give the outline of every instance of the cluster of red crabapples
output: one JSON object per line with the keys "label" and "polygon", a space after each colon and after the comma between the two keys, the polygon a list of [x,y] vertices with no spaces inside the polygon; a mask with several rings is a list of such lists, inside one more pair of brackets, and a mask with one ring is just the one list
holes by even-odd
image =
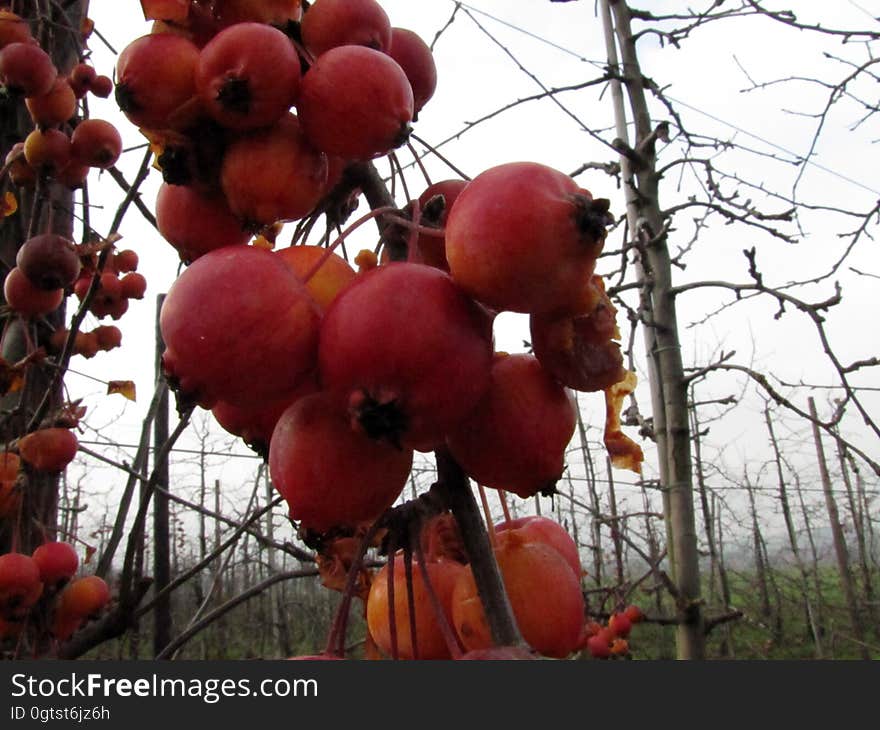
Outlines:
{"label": "cluster of red crabapples", "polygon": [[[57,642],[64,641],[89,620],[97,617],[110,601],[109,585],[101,578],[93,575],[75,577],[79,566],[79,558],[75,548],[67,542],[46,541],[28,555],[15,549],[24,494],[35,472],[58,473],[64,470],[77,454],[78,440],[71,429],[59,426],[41,428],[25,435],[15,442],[15,451],[7,450],[0,453],[0,521],[10,525],[13,536],[12,551],[0,555],[0,646],[8,639],[16,646],[30,624],[38,640],[48,637]],[[36,651],[44,651],[45,647],[34,646]]]}
{"label": "cluster of red crabapples", "polygon": [[62,472],[75,456],[78,448],[78,440],[70,429],[60,426],[39,429],[22,437],[15,442],[15,450],[8,449],[0,452],[0,521],[17,519],[22,499],[22,491],[25,481],[22,471],[23,464],[35,471],[53,473]]}
{"label": "cluster of red crabapples", "polygon": [[12,147],[6,158],[10,180],[14,185],[32,187],[41,176],[71,189],[81,188],[91,168],[105,169],[115,164],[122,150],[121,137],[113,125],[102,119],[77,119],[78,103],[87,93],[106,98],[112,93],[112,82],[108,76],[99,75],[91,65],[83,61],[65,74],[60,73],[49,56],[36,41],[27,22],[7,9],[0,9],[0,80],[8,95],[23,98],[35,128],[23,140]]}
{"label": "cluster of red crabapples", "polygon": [[[300,244],[276,251],[247,243],[252,234],[313,214],[341,178],[346,166],[385,155],[404,142],[416,114],[433,93],[436,76],[429,48],[411,32],[394,29],[376,0],[317,0],[303,12],[299,2],[141,2],[155,28],[122,51],[117,66],[117,100],[128,117],[155,144],[164,180],[157,199],[157,227],[188,265],[167,294],[160,316],[164,369],[182,401],[212,409],[219,423],[267,455],[271,477],[303,532],[326,535],[371,523],[397,500],[410,474],[414,453],[446,449],[470,477],[482,485],[525,497],[553,491],[577,420],[572,390],[609,393],[626,380],[613,307],[594,269],[610,220],[607,200],[597,200],[569,176],[539,163],[517,162],[492,167],[471,181],[449,180],[431,185],[396,217],[407,233],[407,261],[387,261],[357,273],[330,250]],[[532,648],[548,656],[563,657],[577,649],[585,626],[579,567],[521,529],[499,529],[495,555],[510,580],[509,593],[532,593],[523,610],[540,616],[533,582],[544,576],[547,591],[560,590],[561,634],[546,639],[523,629]],[[480,651],[489,639],[473,583],[463,580],[454,632],[463,647]],[[495,352],[491,326],[502,310],[529,314],[534,355]],[[605,440],[613,454],[637,468],[642,454],[611,422]],[[437,571],[446,601],[466,565],[433,557],[422,567]],[[403,639],[381,646],[386,653],[402,654]]]}
{"label": "cluster of red crabapples", "polygon": [[[121,137],[113,125],[103,120],[78,118],[78,102],[88,93],[107,98],[113,91],[112,81],[83,60],[65,74],[59,73],[49,56],[34,39],[29,23],[6,8],[0,11],[0,81],[10,97],[22,97],[34,127],[24,140],[13,145],[5,161],[9,183],[18,188],[33,188],[40,182],[44,187],[58,185],[71,189],[82,187],[91,169],[105,169],[114,165],[122,151]],[[15,266],[8,272],[4,281],[4,298],[11,311],[25,318],[43,317],[58,309],[67,294],[74,290],[81,300],[91,284],[96,257],[63,236],[47,233],[30,236],[18,249]],[[129,298],[142,298],[146,283],[141,274],[133,274],[122,280],[110,281],[113,269],[109,268],[102,277],[90,309],[99,318],[110,315],[117,320],[127,308]],[[119,345],[120,335],[116,327],[99,327],[94,332],[77,334],[74,353],[90,357],[100,350],[108,350]],[[138,264],[134,251],[118,252],[113,258],[123,262],[118,270],[134,272]],[[57,329],[49,345],[60,350],[67,336],[67,330]]]}
{"label": "cluster of red crabapples", "polygon": [[[38,196],[49,196],[51,186],[73,189],[82,187],[90,170],[112,167],[121,153],[121,135],[105,120],[78,118],[79,102],[88,93],[104,98],[112,94],[113,82],[84,61],[61,74],[34,36],[32,24],[4,7],[0,11],[0,81],[7,99],[24,104],[34,129],[11,147],[4,164],[5,181],[15,189],[37,189]],[[90,617],[97,615],[110,599],[105,581],[93,576],[74,579],[79,561],[75,548],[64,542],[45,542],[29,556],[13,550],[0,556],[0,639],[17,638],[32,620],[40,633],[63,641]],[[10,315],[36,322],[59,308],[83,271],[83,250],[63,236],[47,233],[29,236],[19,245],[14,266],[4,279],[4,297]],[[56,474],[64,470],[76,455],[79,444],[73,428],[79,414],[71,407],[44,421],[38,428],[6,444],[0,454],[0,520],[9,525],[15,546],[22,517],[22,505],[32,477],[39,473]],[[24,368],[45,355],[37,348],[17,364],[3,362],[5,393],[21,387]],[[114,327],[98,327],[91,335],[98,350],[119,346],[119,330]],[[68,333],[60,328],[47,342],[49,349],[61,349]]]}
{"label": "cluster of red crabapples", "polygon": [[415,33],[394,27],[376,0],[320,0],[303,13],[299,0],[263,3],[246,0],[216,0],[206,3],[142,1],[146,17],[155,21],[153,31],[127,45],[118,58],[116,97],[122,111],[154,143],[164,180],[155,205],[158,230],[188,264],[213,249],[247,242],[253,234],[308,215],[337,183],[347,162],[382,156],[405,142],[415,115],[434,93],[436,73],[430,49]]}
{"label": "cluster of red crabapples", "polygon": [[[541,656],[561,659],[582,651],[597,659],[622,658],[630,652],[627,638],[633,626],[645,617],[635,604],[613,613],[605,627],[586,617],[581,582],[582,572],[577,544],[560,524],[544,516],[520,517],[489,526],[490,539],[513,615],[526,645],[520,646],[495,646],[456,521],[449,512],[441,512],[428,519],[419,518],[418,538],[376,572],[361,569],[358,579],[346,589],[363,600],[368,633],[365,658],[488,660],[533,659]],[[355,538],[340,538],[318,558],[323,584],[334,589],[350,570],[348,558]],[[344,659],[344,625],[336,620],[324,653],[292,659]],[[387,548],[391,522],[385,522],[389,529],[381,543]]]}
{"label": "cluster of red crabapples", "polygon": [[[366,617],[371,639],[383,654],[398,659],[450,659],[524,658],[522,651],[511,647],[495,648],[474,578],[448,512],[428,521],[421,530],[419,555],[407,571],[405,552],[397,554],[373,576],[366,599]],[[489,526],[494,552],[518,628],[533,653],[561,659],[578,650],[585,624],[578,546],[561,525],[545,517],[531,516]]]}
{"label": "cluster of red crabapples", "polygon": [[[594,268],[604,241],[609,207],[565,175],[539,163],[512,163],[491,168],[471,181],[451,180],[432,185],[400,212],[416,219],[408,239],[408,261],[388,262],[359,274],[331,251],[300,245],[274,252],[246,244],[254,233],[317,211],[350,164],[383,156],[405,141],[416,115],[432,95],[437,78],[429,48],[416,36],[391,24],[376,0],[316,0],[304,13],[299,2],[142,0],[155,31],[131,43],[118,58],[116,97],[125,114],[156,145],[165,182],[157,200],[157,226],[188,266],[169,293],[161,314],[165,370],[183,398],[212,409],[220,424],[266,451],[272,478],[302,529],[321,534],[370,523],[397,500],[410,473],[414,451],[446,450],[480,484],[526,497],[551,490],[564,469],[564,452],[576,424],[572,390],[607,392],[625,380],[613,307]],[[105,123],[71,122],[81,93],[109,94],[106,81],[82,65],[61,81],[47,57],[31,40],[13,40],[0,53],[0,71],[7,86],[26,97],[37,128],[8,162],[14,184],[28,184],[28,172],[75,188],[83,167],[112,166],[122,149],[118,133]],[[382,651],[393,656],[421,657],[491,648],[486,623],[466,561],[427,549],[418,572],[395,592],[397,556],[373,582],[367,606],[371,633]],[[577,549],[560,527],[535,530],[535,521],[496,527],[495,551],[521,631],[535,652],[561,658],[583,646],[584,620]],[[103,268],[68,245],[41,242],[51,253],[51,267],[16,275],[43,296],[39,305],[16,304],[16,289],[7,277],[7,298],[14,310],[32,318],[56,309],[66,289],[93,293],[93,314],[118,318],[130,298],[143,296],[143,282],[123,255],[102,256]],[[529,314],[534,356],[494,352],[492,320],[502,310]],[[102,601],[63,597],[55,611],[54,635],[65,639]],[[436,653],[416,593],[433,594],[433,617],[448,613]],[[82,337],[80,355],[118,343],[118,329],[105,326]],[[40,599],[33,579],[20,590],[13,579],[9,594],[15,614]],[[641,454],[612,427],[605,436],[610,449],[638,464]],[[53,429],[42,429],[19,440],[19,453],[26,462],[27,442]],[[415,617],[395,605],[400,596],[417,606]],[[62,461],[30,463],[30,468],[53,471]],[[548,622],[544,599],[552,594],[556,615]]]}
{"label": "cluster of red crabapples", "polygon": [[31,556],[17,552],[0,555],[0,641],[19,638],[30,620],[46,620],[49,636],[58,641],[64,641],[87,621],[99,615],[110,601],[110,592],[105,580],[93,575],[75,578],[79,565],[79,557],[73,546],[65,542],[46,542],[34,550]]}
{"label": "cluster of red crabapples", "polygon": [[[94,261],[94,255],[80,256],[84,249],[62,236],[49,233],[36,235],[26,240],[17,252],[16,265],[8,274],[4,283],[4,297],[12,314],[39,323],[38,319],[56,310],[70,291],[76,291],[81,299],[92,282],[94,271],[82,263]],[[39,424],[37,428],[4,447],[3,455],[8,467],[14,458],[15,474],[22,460],[31,469],[41,472],[60,473],[75,458],[79,444],[74,430],[82,413],[75,407],[62,409]],[[118,296],[127,308],[128,301],[122,297],[142,297],[146,283],[141,274],[129,273],[121,280],[116,278],[116,267],[137,268],[137,256],[133,251],[107,252],[105,273],[100,277],[91,310],[99,317],[109,313],[96,310],[95,303],[101,304],[104,278],[111,278],[119,292]],[[44,348],[30,348],[30,354],[14,365],[3,362],[7,376],[5,393],[20,389],[24,380],[24,370],[33,362],[41,360],[48,350],[53,355],[62,352],[70,336],[68,329],[58,325],[47,337]],[[88,358],[120,346],[122,335],[117,326],[99,325],[89,332],[76,331],[71,346],[71,354],[78,354]],[[0,518],[15,519],[19,512],[22,489],[27,488],[28,478],[0,481]]]}
{"label": "cluster of red crabapples", "polygon": [[641,609],[635,605],[628,605],[623,610],[612,613],[609,617],[605,626],[593,621],[588,621],[583,630],[580,647],[589,651],[590,655],[598,659],[605,659],[624,656],[629,653],[629,645],[628,638],[634,625],[643,621],[645,617]]}

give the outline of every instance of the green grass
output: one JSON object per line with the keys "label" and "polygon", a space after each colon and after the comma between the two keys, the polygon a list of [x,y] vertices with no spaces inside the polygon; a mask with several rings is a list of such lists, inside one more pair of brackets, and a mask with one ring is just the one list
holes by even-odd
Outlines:
{"label": "green grass", "polygon": [[[770,586],[770,615],[763,615],[756,576],[752,573],[729,571],[731,607],[742,612],[741,618],[715,627],[708,636],[706,650],[708,659],[778,660],[811,660],[816,658],[816,648],[805,609],[799,574],[789,570],[774,570],[772,574],[778,589],[778,596]],[[849,615],[843,597],[837,572],[832,568],[822,568],[820,575],[822,629],[820,635],[824,659],[861,659],[860,645],[854,640]],[[670,658],[675,627],[647,623],[635,627],[630,638],[633,659],[651,659]],[[880,628],[863,612],[862,617],[865,639],[872,659],[880,659]],[[729,611],[719,604],[717,591],[712,605],[704,605],[704,614],[710,620]],[[814,608],[819,605],[810,583],[810,598]],[[710,593],[704,584],[703,597],[706,603]],[[671,611],[671,601],[666,600],[666,611]],[[880,585],[880,575],[876,579]]]}

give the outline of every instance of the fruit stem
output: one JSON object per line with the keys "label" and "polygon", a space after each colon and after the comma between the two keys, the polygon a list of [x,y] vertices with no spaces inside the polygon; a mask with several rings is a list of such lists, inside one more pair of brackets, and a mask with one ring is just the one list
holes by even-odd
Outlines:
{"label": "fruit stem", "polygon": [[[306,62],[310,66],[314,65],[315,57],[298,38],[290,38],[291,42],[298,53]],[[305,73],[305,68],[302,72]]]}
{"label": "fruit stem", "polygon": [[[394,200],[380,175],[373,164],[368,161],[355,164],[349,164],[344,171],[342,184],[351,189],[359,188],[364,194],[370,207],[377,210],[389,206],[394,207]],[[396,236],[387,236],[391,230],[387,214],[377,219],[377,224],[383,244],[387,247],[391,260],[406,260],[406,244]]]}
{"label": "fruit stem", "polygon": [[422,156],[418,152],[409,140],[405,144],[412,155],[416,164],[419,168],[426,182],[426,186],[430,187],[432,185],[432,181],[428,172],[426,169],[422,160]]}
{"label": "fruit stem", "polygon": [[458,522],[465,551],[468,557],[480,599],[484,608],[492,638],[496,645],[527,647],[518,628],[488,536],[466,475],[460,466],[446,449],[439,449],[435,452],[438,472],[438,483],[444,490],[447,504]]}
{"label": "fruit stem", "polygon": [[496,535],[486,492],[484,486],[480,483],[478,483],[478,489],[481,501],[485,522],[487,528],[489,540],[493,550],[496,546]]}
{"label": "fruit stem", "polygon": [[412,544],[408,541],[404,543],[404,564],[409,624],[411,655],[413,660],[420,660],[415,612],[416,610],[413,583],[412,558]]}
{"label": "fruit stem", "polygon": [[[388,156],[392,171],[392,175],[396,174],[399,178],[401,186],[403,190],[404,198],[407,200],[411,200],[405,176],[402,168],[396,153],[392,151]],[[392,181],[392,190],[394,189]]]}
{"label": "fruit stem", "polygon": [[307,284],[310,280],[324,264],[331,254],[353,231],[366,222],[387,213],[396,212],[398,209],[392,206],[387,206],[378,208],[372,210],[358,219],[344,230],[333,243],[328,246],[326,250],[318,260],[302,279],[303,284]]}
{"label": "fruit stem", "polygon": [[358,577],[363,565],[363,560],[368,548],[378,531],[380,521],[376,521],[365,534],[352,561],[343,591],[343,596],[332,625],[326,646],[325,653],[340,656],[344,656],[345,636],[350,609]]}
{"label": "fruit stem", "polygon": [[408,251],[407,262],[418,262],[419,258],[418,238],[419,234],[417,229],[421,216],[421,209],[417,198],[412,203],[412,222],[415,226],[411,229],[407,245]]}
{"label": "fruit stem", "polygon": [[420,235],[425,235],[438,238],[445,237],[445,229],[432,227],[421,224],[415,224],[412,220],[395,215],[390,215],[385,219],[392,223],[399,225],[404,228],[414,231]]}
{"label": "fruit stem", "polygon": [[419,566],[425,588],[439,627],[452,659],[459,659],[463,652],[463,648],[457,635],[452,629],[431,581],[427,568],[426,561],[420,538],[421,521],[412,523],[410,530],[410,540],[414,548],[417,562]]}
{"label": "fruit stem", "polygon": [[409,138],[417,142],[425,147],[435,156],[439,159],[464,180],[470,181],[472,178],[457,167],[448,159],[444,156],[434,147],[414,133],[411,133]]}
{"label": "fruit stem", "polygon": [[506,496],[506,492],[503,490],[498,490],[501,505],[505,521],[506,522],[511,522],[511,517],[508,506]]}
{"label": "fruit stem", "polygon": [[396,534],[392,531],[389,538],[388,553],[389,559],[388,564],[387,579],[388,611],[390,642],[390,649],[391,657],[395,660],[399,659],[399,652],[397,631],[394,574],[396,546]]}

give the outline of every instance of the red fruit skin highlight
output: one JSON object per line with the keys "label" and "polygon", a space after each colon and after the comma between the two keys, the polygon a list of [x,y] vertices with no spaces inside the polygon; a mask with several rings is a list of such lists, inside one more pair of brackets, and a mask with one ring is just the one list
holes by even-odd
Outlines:
{"label": "red fruit skin highlight", "polygon": [[531,162],[513,162],[490,168],[474,178],[458,196],[448,218],[446,228],[446,255],[453,278],[475,298],[496,309],[525,313],[562,312],[578,314],[593,310],[599,294],[590,283],[596,260],[604,243],[608,201],[596,201],[570,177],[545,165]]}
{"label": "red fruit skin highlight", "polygon": [[305,377],[314,371],[317,351],[319,312],[305,289],[283,262],[268,251],[248,246],[228,246],[205,254],[187,268],[168,291],[160,315],[160,329],[166,345],[163,362],[166,374],[175,381],[184,396],[209,409],[220,399],[238,406],[254,406],[292,395]]}
{"label": "red fruit skin highlight", "polygon": [[303,79],[297,110],[306,136],[316,148],[328,154],[349,159],[367,160],[386,154],[406,141],[414,112],[414,100],[411,86],[404,72],[392,58],[379,51],[360,46],[341,46],[329,50],[318,59]]}
{"label": "red fruit skin highlight", "polygon": [[524,498],[552,488],[563,472],[566,448],[574,433],[576,422],[576,411],[571,393],[552,378],[533,355],[499,353],[494,356],[489,385],[479,403],[448,435],[447,443],[452,454],[469,476],[485,486],[510,491]]}

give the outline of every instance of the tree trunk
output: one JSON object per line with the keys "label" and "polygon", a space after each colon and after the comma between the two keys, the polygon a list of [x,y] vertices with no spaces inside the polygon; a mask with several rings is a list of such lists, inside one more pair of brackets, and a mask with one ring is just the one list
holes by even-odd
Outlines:
{"label": "tree trunk", "polygon": [[861,508],[861,502],[854,491],[847,462],[847,449],[842,440],[837,440],[837,451],[841,472],[846,489],[847,497],[855,535],[859,569],[861,576],[864,613],[870,625],[876,626],[880,621],[880,614],[875,603],[872,575],[868,564],[864,514]]}
{"label": "tree trunk", "polygon": [[[662,583],[659,573],[658,564],[660,560],[661,550],[655,530],[650,516],[651,504],[647,490],[643,483],[642,490],[645,518],[645,527],[648,551],[654,577],[654,603],[657,616],[665,616],[666,612],[664,608],[664,594],[661,589]],[[674,648],[671,635],[664,631],[660,636],[659,659],[674,659]]]}
{"label": "tree trunk", "polygon": [[78,479],[74,497],[71,522],[70,523],[70,533],[72,537],[78,537],[79,528],[79,512],[82,496],[82,481]]}
{"label": "tree trunk", "polygon": [[[215,564],[213,579],[215,599],[218,605],[223,603],[225,599],[224,571],[225,561],[217,560]],[[223,651],[226,646],[226,618],[222,617],[216,624],[216,650],[213,658],[219,658],[223,656]],[[214,487],[214,512],[218,515],[222,514],[221,507],[220,480],[215,478]],[[219,551],[221,543],[221,527],[219,519],[215,519],[213,551]]]}
{"label": "tree trunk", "polygon": [[[279,589],[276,593],[276,615],[278,622],[279,647],[282,657],[288,657],[292,655],[294,651],[291,638],[290,628],[287,619],[287,594],[289,581],[285,581],[280,584]],[[287,571],[286,555],[282,553],[280,570]]]}
{"label": "tree trunk", "polygon": [[[159,490],[167,490],[169,486],[169,467],[167,457],[153,461],[153,473],[157,475],[156,484],[158,488],[153,495],[153,588],[157,594],[166,588],[171,578],[170,563],[169,502],[167,495]],[[159,655],[171,640],[172,624],[170,594],[165,594],[159,598],[154,608],[154,624],[153,647],[154,656]],[[153,436],[154,454],[158,455],[163,444],[169,439],[169,402],[167,390],[161,395],[154,423]],[[155,370],[157,388],[164,378],[161,362],[164,345],[159,327],[159,315],[164,297],[161,293],[157,298],[155,330],[156,353]]]}
{"label": "tree trunk", "polygon": [[[872,513],[867,492],[860,470],[851,452],[847,452],[847,458],[850,468],[855,475],[856,479],[856,490],[861,506],[861,511],[864,518],[864,523],[866,534],[868,559],[873,566],[872,570],[876,570],[880,565],[878,562],[878,552],[876,544],[876,535],[874,527],[875,518],[872,517]],[[880,629],[880,621],[877,622],[878,629]]]}
{"label": "tree trunk", "polygon": [[[571,531],[572,537],[580,554],[580,540],[579,529],[575,507],[575,491],[573,482],[569,473],[568,477],[570,502],[569,503],[570,509]],[[579,582],[583,587],[583,575],[579,575]]]}
{"label": "tree trunk", "polygon": [[773,448],[779,488],[779,497],[785,523],[790,546],[798,569],[805,611],[815,647],[815,655],[817,659],[823,659],[823,653],[820,629],[810,597],[809,581],[808,572],[800,553],[794,522],[791,513],[782,466],[782,457],[780,453],[768,407],[764,411],[765,421],[767,425],[771,443]]}
{"label": "tree trunk", "polygon": [[[200,479],[199,486],[199,505],[200,509],[198,518],[199,522],[198,545],[198,562],[203,561],[207,554],[207,516],[204,511],[207,507],[206,457],[204,443],[200,449],[199,462]],[[194,580],[194,589],[197,602],[199,606],[204,599],[203,581],[200,574],[198,580]]]}
{"label": "tree trunk", "polygon": [[841,585],[850,619],[854,640],[859,644],[859,653],[864,660],[870,659],[870,653],[864,641],[864,635],[849,563],[848,551],[833,492],[818,425],[814,399],[810,397],[808,401],[818,462],[833,541]]}
{"label": "tree trunk", "polygon": [[[73,239],[74,195],[68,188],[47,180],[40,180],[32,191],[18,187],[12,190],[17,200],[19,210],[0,225],[0,262],[15,262],[17,251],[30,235],[50,232]],[[19,519],[0,526],[0,553],[14,549],[29,554],[45,540],[55,540],[58,515],[59,481],[57,475],[28,470]],[[66,3],[63,10],[58,3],[43,4],[33,0],[22,0],[16,7],[16,12],[31,23],[32,31],[61,74],[67,73],[79,60],[83,46],[80,28],[85,9],[83,0]],[[24,386],[21,391],[0,398],[0,408],[4,413],[0,428],[0,438],[4,444],[24,435],[32,418],[48,392],[49,414],[63,402],[62,382],[55,380],[56,372],[51,363],[33,363],[28,367]],[[40,326],[16,317],[9,320],[2,342],[2,357],[9,363],[17,362],[29,353],[29,342],[37,346],[45,345],[52,330],[65,324],[65,307],[63,303],[59,309],[45,318],[50,327]],[[0,159],[4,160],[14,144],[23,141],[33,128],[33,122],[21,98],[6,96],[0,101]],[[9,189],[4,181],[3,190]]]}
{"label": "tree trunk", "polygon": [[[711,606],[714,595],[716,575],[721,580],[719,568],[718,552],[714,532],[714,518],[710,508],[708,488],[706,483],[702,457],[702,444],[699,417],[696,406],[691,406],[691,415],[694,450],[694,462],[705,534],[710,558],[710,574],[708,583],[710,592],[709,602]],[[725,626],[725,639],[721,642],[720,655],[725,658],[729,656],[730,644],[726,637],[729,631]],[[725,601],[725,609],[729,607]]]}
{"label": "tree trunk", "polygon": [[614,548],[617,584],[620,589],[625,583],[624,567],[623,544],[622,536],[623,524],[619,518],[613,477],[610,458],[606,458],[606,463],[608,476],[609,499],[611,522],[611,532]]}
{"label": "tree trunk", "polygon": [[171,555],[170,570],[170,575],[178,575],[180,571],[179,564],[178,525],[178,518],[176,509],[171,509],[169,513],[169,519],[170,521],[169,528]]}
{"label": "tree trunk", "polygon": [[744,482],[748,496],[750,509],[750,515],[752,526],[752,538],[759,606],[759,614],[766,625],[770,627],[772,620],[772,614],[762,544],[762,538],[758,521],[754,490],[747,475],[744,475]]}
{"label": "tree trunk", "polygon": [[61,539],[72,542],[73,540],[70,530],[71,505],[70,500],[70,491],[66,471],[60,475],[60,508],[62,511],[61,518],[60,533]]}
{"label": "tree trunk", "polygon": [[774,643],[778,646],[782,644],[784,639],[784,626],[782,610],[782,595],[776,575],[773,568],[773,564],[770,559],[766,541],[762,533],[758,533],[759,540],[768,588],[773,600],[771,607],[771,614],[773,638]]}
{"label": "tree trunk", "polygon": [[[270,631],[270,638],[273,654],[281,648],[280,617],[277,608],[276,595],[280,593],[281,585],[271,586],[266,595],[268,616],[268,623]],[[273,511],[266,512],[266,536],[271,543],[267,547],[267,555],[266,559],[269,574],[273,575],[277,571],[275,551],[271,544],[275,536]],[[267,504],[271,503],[274,496],[272,483],[269,478],[268,470],[264,470],[264,475]]]}
{"label": "tree trunk", "polygon": [[[660,175],[656,172],[652,123],[648,109],[644,81],[631,28],[629,6],[622,0],[602,0],[609,67],[614,74],[619,72],[614,36],[622,58],[623,78],[635,126],[635,145],[642,164],[635,170],[627,155],[621,155],[620,161],[627,198],[627,215],[630,234],[638,252],[636,267],[643,286],[641,313],[648,360],[654,433],[658,451],[660,478],[664,491],[671,573],[677,592],[677,654],[680,659],[702,659],[705,651],[698,550],[694,509],[687,394],[679,341],[675,300],[672,292],[671,265],[658,191]],[[627,128],[619,81],[611,80],[618,139],[627,147]]]}
{"label": "tree trunk", "polygon": [[592,543],[591,550],[593,558],[593,579],[596,586],[600,586],[602,582],[603,564],[601,525],[599,518],[601,507],[596,487],[596,476],[585,428],[579,406],[577,412],[577,424],[581,451],[583,459],[590,500],[591,516],[591,539]]}
{"label": "tree trunk", "polygon": [[825,634],[824,611],[824,595],[819,564],[818,550],[814,539],[810,517],[804,501],[799,477],[795,472],[794,477],[796,492],[804,523],[804,527],[810,548],[812,574],[816,599],[816,619],[819,635],[824,638]]}
{"label": "tree trunk", "polygon": [[[732,607],[732,596],[725,562],[722,514],[722,510],[717,498],[713,493],[712,502],[712,514],[715,515],[716,527],[714,532],[717,544],[718,574],[722,597],[725,607]],[[735,655],[733,644],[731,623],[725,623],[723,628],[725,637],[722,647],[723,656],[733,659]]]}

